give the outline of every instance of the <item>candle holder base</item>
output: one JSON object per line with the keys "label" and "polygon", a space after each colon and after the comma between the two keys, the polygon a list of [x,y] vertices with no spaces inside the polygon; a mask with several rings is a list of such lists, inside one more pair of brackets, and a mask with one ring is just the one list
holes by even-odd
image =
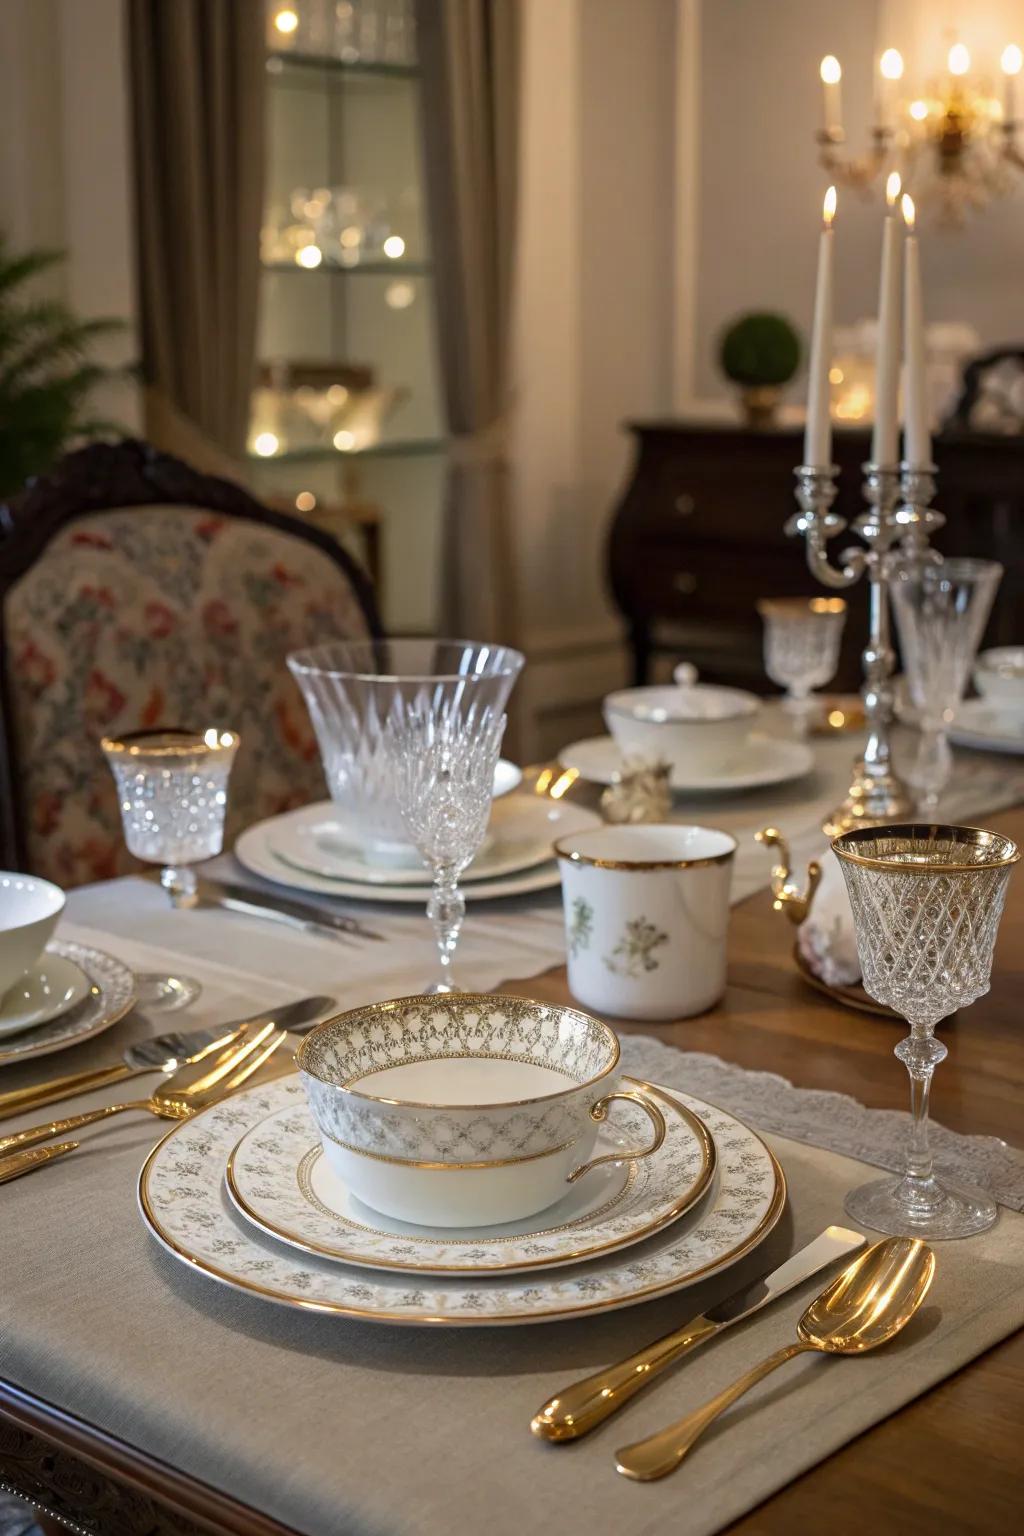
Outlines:
{"label": "candle holder base", "polygon": [[844,801],[828,815],[822,825],[823,832],[831,839],[856,827],[912,820],[916,812],[915,800],[896,773],[872,771],[865,762],[855,763],[853,780]]}

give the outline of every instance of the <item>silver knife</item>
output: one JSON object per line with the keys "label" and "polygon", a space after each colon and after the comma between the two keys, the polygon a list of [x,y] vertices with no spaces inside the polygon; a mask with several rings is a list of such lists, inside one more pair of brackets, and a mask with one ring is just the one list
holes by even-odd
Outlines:
{"label": "silver knife", "polygon": [[732,1325],[747,1318],[823,1268],[863,1247],[867,1240],[862,1234],[832,1225],[818,1237],[768,1275],[757,1280],[695,1318],[626,1359],[570,1385],[548,1400],[531,1421],[531,1431],[537,1436],[556,1443],[580,1438],[611,1416],[675,1361]]}
{"label": "silver knife", "polygon": [[300,901],[274,895],[270,896],[246,886],[201,878],[198,887],[199,905],[216,908],[279,921],[287,925],[320,937],[326,936],[337,939],[381,940],[383,936],[368,928],[351,916],[325,912]]}

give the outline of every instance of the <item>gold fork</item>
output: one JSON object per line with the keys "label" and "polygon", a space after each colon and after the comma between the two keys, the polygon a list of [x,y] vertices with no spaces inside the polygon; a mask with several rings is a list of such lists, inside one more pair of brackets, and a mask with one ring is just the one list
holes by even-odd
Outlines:
{"label": "gold fork", "polygon": [[0,1157],[128,1111],[144,1111],[164,1118],[185,1119],[243,1083],[263,1065],[286,1039],[285,1033],[269,1023],[250,1037],[221,1055],[211,1067],[203,1063],[184,1068],[155,1088],[150,1098],[119,1103],[46,1123],[0,1138]]}

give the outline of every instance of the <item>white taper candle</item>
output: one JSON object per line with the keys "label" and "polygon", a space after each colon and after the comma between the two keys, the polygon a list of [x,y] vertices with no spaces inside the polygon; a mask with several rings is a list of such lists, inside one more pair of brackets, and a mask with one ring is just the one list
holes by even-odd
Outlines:
{"label": "white taper candle", "polygon": [[904,458],[912,468],[923,468],[931,463],[924,318],[920,267],[919,244],[915,231],[915,211],[912,199],[904,193],[902,204],[907,233],[904,245],[904,345],[905,367],[904,392]]}
{"label": "white taper candle", "polygon": [[882,466],[894,466],[898,459],[898,393],[900,358],[900,276],[899,222],[896,213],[900,189],[900,175],[894,171],[888,178],[886,189],[887,208],[883,229],[878,314],[874,414],[871,455],[873,462]]}
{"label": "white taper candle", "polygon": [[804,446],[804,464],[827,469],[831,464],[830,372],[832,357],[833,325],[833,223],[836,207],[836,189],[832,185],[826,193],[823,210],[823,224],[820,240],[808,383],[808,399]]}

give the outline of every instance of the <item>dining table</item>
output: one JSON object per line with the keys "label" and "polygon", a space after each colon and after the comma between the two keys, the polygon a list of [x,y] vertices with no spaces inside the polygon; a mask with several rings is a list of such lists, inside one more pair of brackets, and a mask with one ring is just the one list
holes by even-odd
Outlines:
{"label": "dining table", "polygon": [[[531,1525],[647,1536],[663,1528],[783,1536],[794,1532],[1002,1533],[1016,1527],[1024,1501],[1020,1432],[1024,1409],[1024,1267],[1002,1281],[991,1347],[964,1346],[965,1363],[951,1372],[920,1347],[879,1382],[879,1403],[858,1430],[807,1438],[806,1452],[770,1451],[770,1415],[761,1414],[753,1495],[730,1492],[752,1469],[729,1463],[725,1436],[710,1436],[706,1465],[722,1462],[712,1510],[690,1505],[689,1467],[656,1485],[637,1486],[615,1476],[610,1449],[633,1435],[602,1430],[600,1447],[542,1445],[528,1431],[542,1380],[551,1391],[648,1341],[692,1314],[685,1292],[601,1317],[513,1329],[406,1330],[286,1311],[255,1297],[233,1295],[159,1251],[135,1211],[134,1174],[163,1128],[139,1116],[104,1128],[76,1154],[0,1190],[0,1487],[28,1498],[54,1526],[97,1536],[371,1536],[488,1530],[505,1536]],[[881,1110],[906,1110],[907,1076],[892,1054],[901,1023],[852,1009],[807,986],[792,964],[793,931],[774,908],[765,882],[733,906],[728,936],[728,981],[720,1003],[696,1017],[670,1022],[609,1020],[628,1046],[633,1035],[690,1060],[749,1072],[784,1098],[791,1086]],[[933,1117],[953,1133],[1024,1143],[1024,1046],[1019,1019],[1024,983],[1024,875],[1010,881],[989,994],[941,1026],[949,1054],[935,1078]],[[972,1252],[990,1257],[1001,1234],[1020,1247],[1024,1218],[1005,1210],[992,1234],[937,1247],[938,1268],[956,1267],[960,1297],[970,1297]],[[564,963],[518,975],[512,948],[493,990],[571,1005]],[[650,1395],[647,1429],[685,1411],[689,1364],[685,1364]],[[71,899],[70,917],[101,931],[119,883]],[[1024,805],[986,814],[984,824],[1024,844]],[[861,1364],[829,1363],[831,1392],[841,1397]],[[250,919],[211,916],[209,933],[241,935]],[[781,1423],[791,1396],[780,1378],[767,1400]],[[92,1041],[87,1065],[112,1055]],[[741,1409],[737,1436],[759,1416]],[[224,1369],[227,1343],[238,1372]],[[813,1177],[810,1160],[793,1178]]]}

